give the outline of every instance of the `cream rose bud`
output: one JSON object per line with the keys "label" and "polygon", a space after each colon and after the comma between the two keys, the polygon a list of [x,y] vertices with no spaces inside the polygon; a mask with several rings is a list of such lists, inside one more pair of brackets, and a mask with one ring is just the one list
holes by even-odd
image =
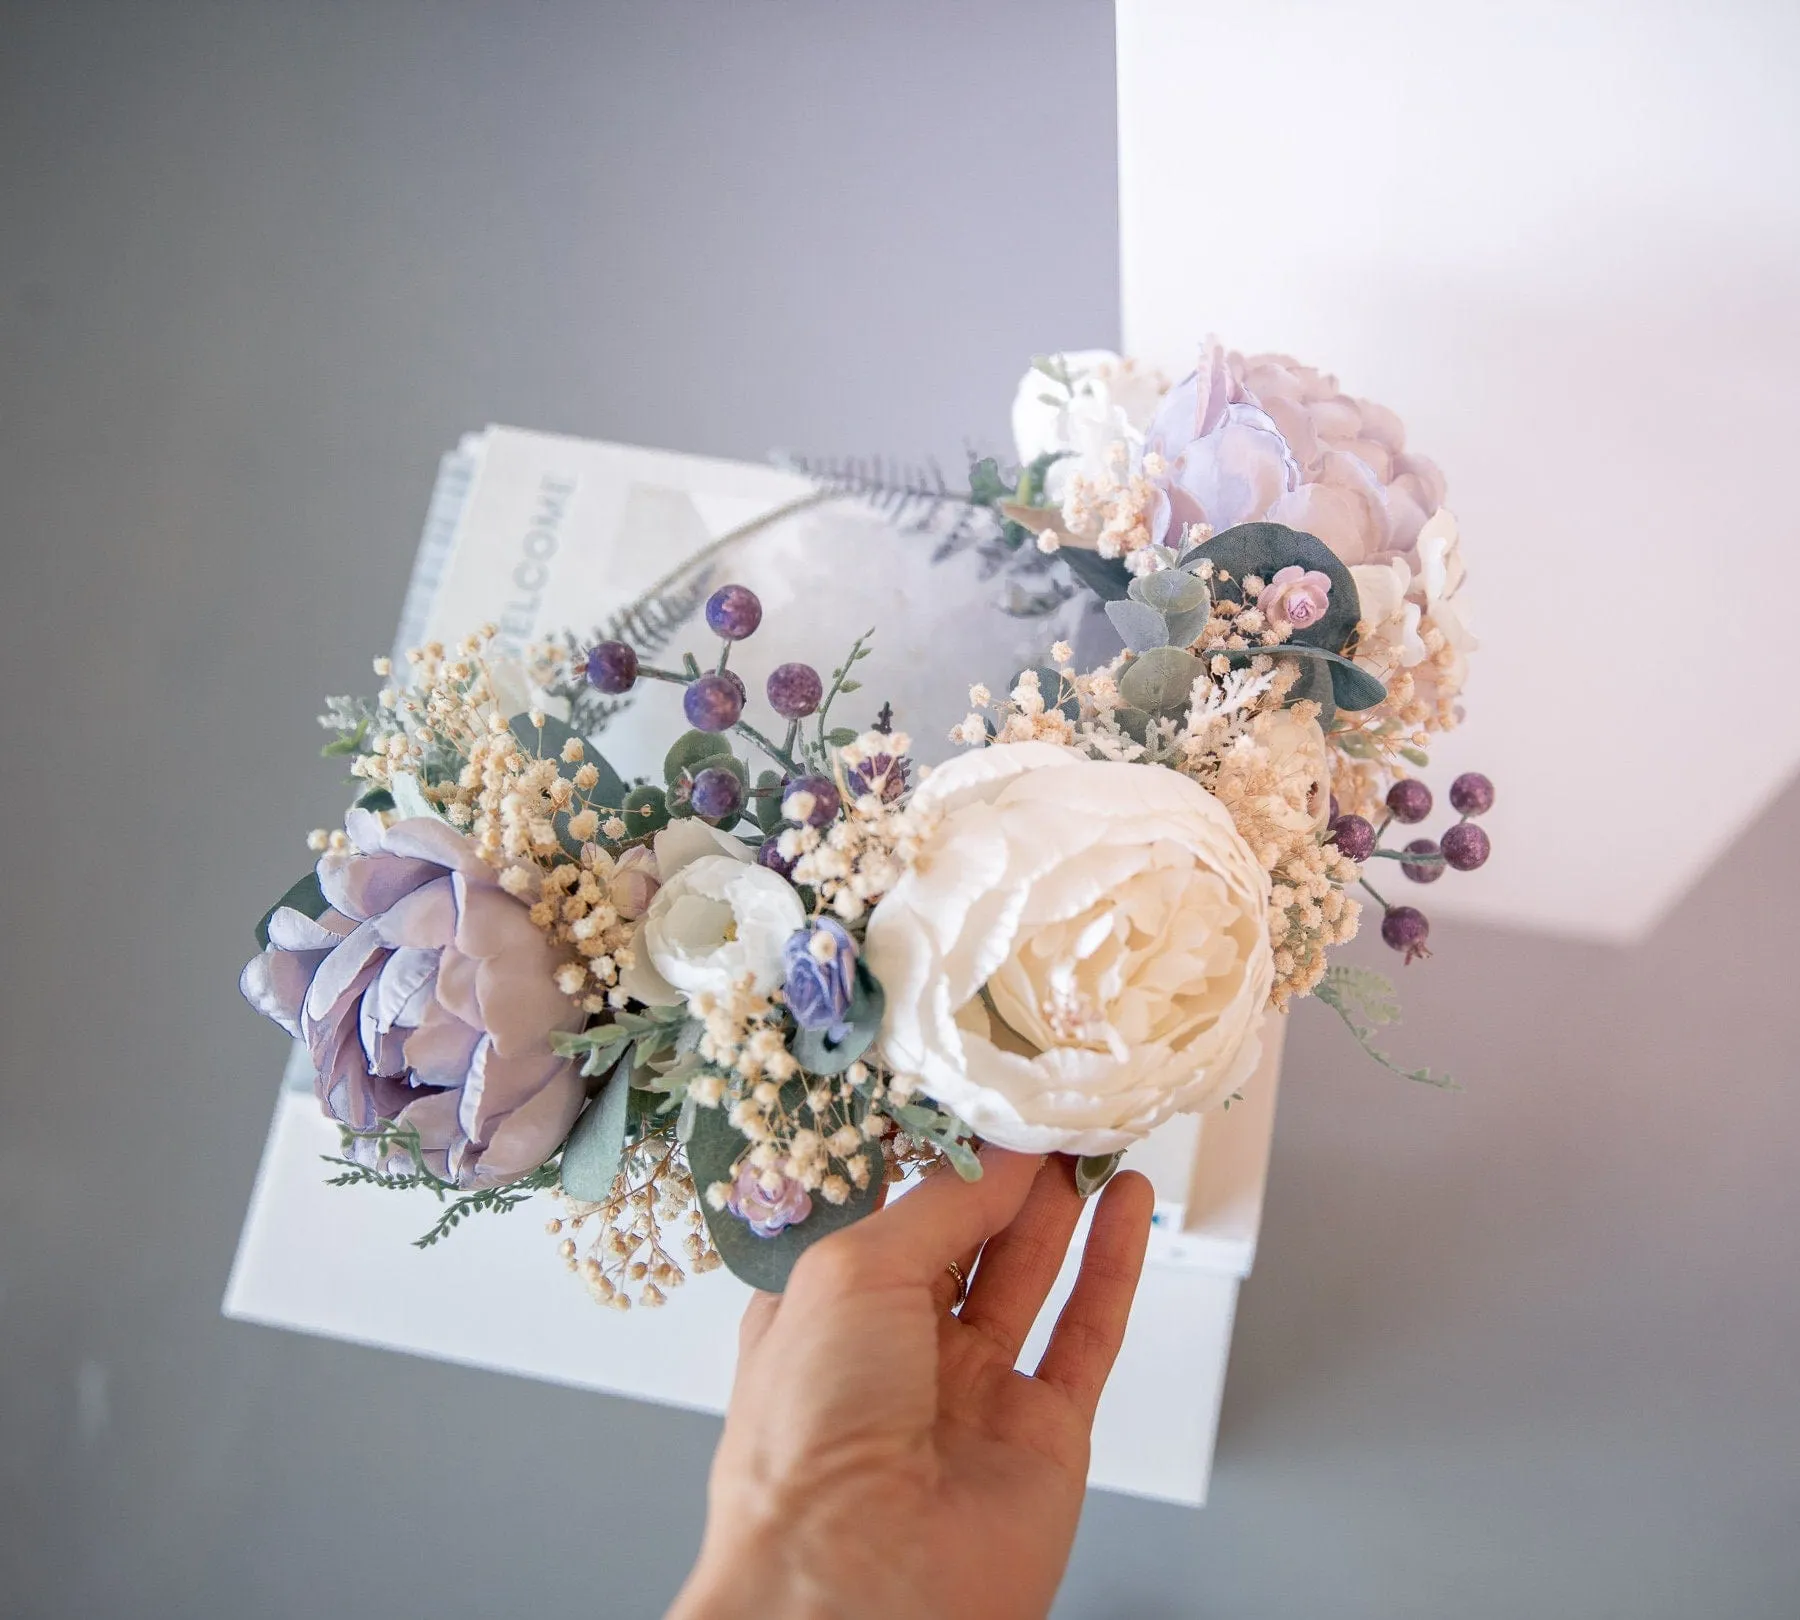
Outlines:
{"label": "cream rose bud", "polygon": [[621,985],[632,998],[649,1005],[671,1005],[704,992],[723,997],[747,979],[759,993],[775,989],[784,977],[783,948],[788,938],[805,924],[805,908],[793,887],[774,871],[753,863],[749,851],[738,841],[700,821],[677,820],[658,834],[653,844],[659,885],[632,945],[632,961],[621,973]]}
{"label": "cream rose bud", "polygon": [[1281,709],[1257,719],[1254,736],[1265,749],[1277,785],[1275,794],[1266,796],[1260,806],[1276,825],[1293,832],[1319,831],[1328,821],[1330,794],[1330,758],[1324,735],[1316,720],[1302,720],[1290,709]]}
{"label": "cream rose bud", "polygon": [[1091,761],[1053,744],[998,745],[956,758],[927,777],[911,803],[929,829],[913,865],[871,915],[864,958],[887,994],[881,1046],[888,1063],[989,1140],[1020,1151],[1104,1154],[1126,1147],[1173,1114],[1224,1102],[1253,1072],[1273,971],[1267,935],[1268,880],[1222,806],[1198,784],[1166,767]]}

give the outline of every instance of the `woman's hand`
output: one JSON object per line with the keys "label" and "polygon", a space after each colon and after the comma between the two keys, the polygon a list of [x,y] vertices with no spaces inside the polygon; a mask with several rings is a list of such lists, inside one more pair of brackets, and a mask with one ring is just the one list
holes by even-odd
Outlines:
{"label": "woman's hand", "polygon": [[[889,1620],[923,1615],[1040,1618],[1047,1613],[1066,1563],[1084,1495],[1092,1417],[1123,1336],[1148,1237],[1153,1194],[1142,1175],[1118,1174],[1100,1197],[1076,1285],[1034,1376],[1015,1371],[1014,1362],[1058,1272],[1082,1209],[1070,1159],[1028,1157],[991,1148],[982,1152],[983,1177],[969,1184],[942,1173],[865,1220],[816,1244],[800,1259],[784,1295],[757,1294],[743,1319],[738,1373],[711,1478],[709,1518],[699,1563],[670,1614],[673,1620],[755,1615],[758,1620]],[[973,1281],[959,1314],[952,1261]]]}

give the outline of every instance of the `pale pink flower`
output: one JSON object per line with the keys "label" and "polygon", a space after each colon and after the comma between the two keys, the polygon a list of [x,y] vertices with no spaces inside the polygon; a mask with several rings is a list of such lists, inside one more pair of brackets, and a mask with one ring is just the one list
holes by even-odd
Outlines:
{"label": "pale pink flower", "polygon": [[1258,605],[1273,624],[1285,624],[1296,630],[1303,629],[1321,619],[1327,610],[1332,581],[1325,573],[1293,565],[1279,569],[1257,599]]}

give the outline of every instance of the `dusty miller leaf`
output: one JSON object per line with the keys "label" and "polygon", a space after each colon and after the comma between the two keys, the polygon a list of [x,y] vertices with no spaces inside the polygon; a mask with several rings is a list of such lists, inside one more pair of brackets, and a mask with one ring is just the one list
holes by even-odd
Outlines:
{"label": "dusty miller leaf", "polygon": [[1372,970],[1346,965],[1330,966],[1313,993],[1322,1002],[1337,1013],[1366,1054],[1375,1062],[1401,1077],[1446,1089],[1459,1089],[1450,1075],[1435,1075],[1427,1068],[1408,1070],[1399,1066],[1388,1055],[1370,1043],[1375,1030],[1398,1021],[1400,1013],[1396,991],[1390,979]]}

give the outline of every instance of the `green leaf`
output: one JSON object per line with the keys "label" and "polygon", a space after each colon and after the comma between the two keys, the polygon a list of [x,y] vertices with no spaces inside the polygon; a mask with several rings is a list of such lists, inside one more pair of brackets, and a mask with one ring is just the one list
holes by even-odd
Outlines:
{"label": "green leaf", "polygon": [[[715,1211],[705,1193],[713,1183],[734,1181],[738,1160],[750,1144],[730,1123],[723,1107],[699,1108],[685,1150],[703,1214],[714,1244],[727,1267],[750,1287],[780,1293],[801,1253],[814,1242],[872,1213],[879,1203],[885,1178],[885,1163],[878,1143],[866,1143],[859,1151],[869,1169],[867,1187],[853,1188],[845,1204],[835,1206],[814,1193],[808,1218],[768,1238],[759,1237],[728,1208]],[[782,1091],[782,1105],[791,1112],[801,1106],[805,1085],[792,1081]]]}
{"label": "green leaf", "polygon": [[1210,605],[1211,595],[1207,584],[1189,571],[1180,569],[1165,569],[1132,579],[1127,591],[1131,600],[1148,606],[1164,614],[1185,613]]}
{"label": "green leaf", "polygon": [[1014,493],[1014,486],[1005,480],[995,459],[990,457],[973,462],[969,472],[970,500],[976,505],[993,506],[1003,500],[1010,499]]}
{"label": "green leaf", "polygon": [[1077,1159],[1074,1174],[1077,1191],[1084,1199],[1099,1191],[1117,1170],[1124,1156],[1123,1150],[1107,1155],[1083,1156]]}
{"label": "green leaf", "polygon": [[758,778],[756,796],[754,800],[754,814],[758,825],[765,835],[773,835],[783,822],[780,791],[781,779],[780,773],[766,769]]}
{"label": "green leaf", "polygon": [[628,1120],[630,1089],[629,1060],[620,1064],[574,1124],[563,1150],[561,1162],[561,1184],[567,1195],[585,1202],[602,1203],[610,1194],[623,1157]]}
{"label": "green leaf", "polygon": [[690,730],[678,738],[666,754],[663,767],[665,782],[672,786],[685,775],[691,776],[711,763],[722,763],[719,756],[732,754],[731,744],[724,734]]}
{"label": "green leaf", "polygon": [[342,733],[321,747],[321,755],[328,758],[354,755],[362,751],[370,726],[369,718],[363,717],[353,731]]}
{"label": "green leaf", "polygon": [[285,908],[293,909],[316,921],[330,907],[320,886],[316,867],[292,885],[264,914],[256,925],[255,936],[260,949],[269,948],[269,925],[276,911]]}
{"label": "green leaf", "polygon": [[1182,649],[1161,646],[1138,656],[1119,681],[1119,690],[1129,706],[1157,714],[1177,709],[1188,702],[1194,682],[1204,670],[1203,661]]}
{"label": "green leaf", "polygon": [[1127,706],[1114,710],[1114,718],[1122,732],[1140,745],[1145,743],[1151,718],[1148,712],[1140,708]]}
{"label": "green leaf", "polygon": [[[1214,591],[1235,600],[1243,601],[1242,580],[1253,574],[1268,583],[1282,567],[1295,566],[1325,574],[1332,581],[1326,612],[1316,623],[1295,631],[1284,646],[1303,644],[1340,652],[1352,641],[1360,614],[1359,594],[1348,568],[1316,537],[1275,523],[1259,522],[1239,525],[1214,537],[1188,554],[1182,566],[1190,569],[1202,560],[1210,560],[1215,568]],[[1223,582],[1216,576],[1221,571],[1231,576]]]}
{"label": "green leaf", "polygon": [[527,750],[542,758],[559,759],[565,746],[571,739],[581,741],[583,748],[583,762],[593,764],[598,774],[598,782],[588,796],[598,803],[610,806],[619,805],[627,793],[626,784],[611,765],[590,742],[557,717],[546,714],[542,729],[532,725],[529,714],[521,714],[509,720],[509,728]]}
{"label": "green leaf", "polygon": [[669,823],[670,817],[666,796],[663,790],[649,785],[644,785],[631,790],[623,799],[622,818],[626,823],[628,837],[638,837],[658,831]]}
{"label": "green leaf", "polygon": [[633,1038],[632,1032],[620,1022],[614,1022],[581,1032],[553,1032],[550,1038],[551,1049],[564,1058],[583,1057],[582,1073],[587,1078],[604,1073],[616,1060],[620,1052]]}
{"label": "green leaf", "polygon": [[1292,641],[1269,647],[1228,650],[1224,655],[1237,665],[1259,656],[1296,657],[1303,665],[1299,681],[1288,691],[1287,705],[1308,700],[1318,702],[1322,708],[1321,723],[1329,723],[1337,707],[1353,711],[1371,708],[1386,698],[1386,689],[1381,681],[1344,656],[1326,649]]}
{"label": "green leaf", "polygon": [[396,806],[393,795],[385,788],[375,787],[362,794],[355,802],[356,808],[379,812],[395,810]]}
{"label": "green leaf", "polygon": [[791,1043],[791,1050],[804,1069],[815,1076],[828,1077],[840,1074],[866,1052],[878,1034],[885,1008],[885,991],[860,958],[855,968],[855,987],[845,1020],[848,1027],[841,1040],[832,1043],[828,1031],[798,1029]]}
{"label": "green leaf", "polygon": [[1101,558],[1096,552],[1072,545],[1064,545],[1054,555],[1065,564],[1076,582],[1091,590],[1104,602],[1122,599],[1127,596],[1132,577],[1122,561]]}
{"label": "green leaf", "polygon": [[[854,728],[846,727],[838,727],[830,730],[826,735],[825,739],[826,743],[833,747],[840,748],[847,746],[854,741],[859,734]],[[849,690],[847,685],[842,689]]]}
{"label": "green leaf", "polygon": [[1171,645],[1186,647],[1191,645],[1201,634],[1211,616],[1211,605],[1210,600],[1200,606],[1186,611],[1167,615],[1168,640]]}
{"label": "green leaf", "polygon": [[1123,599],[1105,603],[1106,615],[1128,648],[1138,655],[1169,645],[1171,640],[1169,624],[1163,612],[1138,600]]}

